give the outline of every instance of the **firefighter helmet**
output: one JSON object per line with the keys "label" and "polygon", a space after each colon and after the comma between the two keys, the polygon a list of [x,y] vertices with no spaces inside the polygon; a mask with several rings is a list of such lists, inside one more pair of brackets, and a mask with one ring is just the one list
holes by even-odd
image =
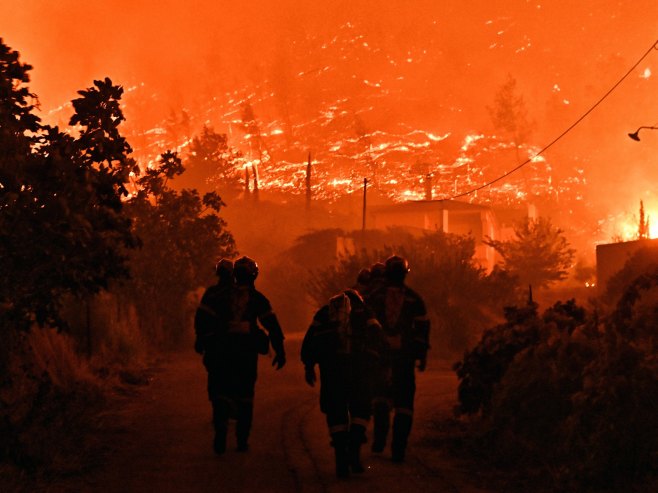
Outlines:
{"label": "firefighter helmet", "polygon": [[245,284],[253,282],[257,278],[259,271],[257,263],[252,259],[246,256],[244,256],[235,261],[233,271],[236,282],[240,284]]}
{"label": "firefighter helmet", "polygon": [[370,269],[366,268],[364,268],[359,271],[357,278],[357,284],[365,286],[369,284],[371,277],[371,273]]}
{"label": "firefighter helmet", "polygon": [[385,275],[388,280],[394,282],[398,283],[402,283],[410,269],[407,260],[397,255],[393,255],[386,260],[385,265]]}
{"label": "firefighter helmet", "polygon": [[384,263],[380,262],[377,262],[371,266],[370,271],[371,275],[371,279],[380,279],[384,277],[385,272],[386,268]]}
{"label": "firefighter helmet", "polygon": [[229,277],[227,278],[232,278],[234,266],[232,261],[226,258],[221,258],[216,264],[215,268],[215,272],[217,276],[223,279]]}

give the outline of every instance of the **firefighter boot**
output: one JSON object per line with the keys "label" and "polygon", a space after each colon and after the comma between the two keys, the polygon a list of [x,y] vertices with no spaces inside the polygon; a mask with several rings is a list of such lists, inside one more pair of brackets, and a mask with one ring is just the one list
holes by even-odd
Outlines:
{"label": "firefighter boot", "polygon": [[213,409],[213,422],[215,433],[213,444],[213,448],[216,454],[221,455],[226,451],[226,441],[228,424],[229,408],[228,402],[224,399],[219,398],[212,401]]}
{"label": "firefighter boot", "polygon": [[360,455],[360,451],[362,444],[366,442],[365,431],[365,427],[361,425],[356,425],[352,424],[350,428],[349,443],[348,454],[349,452],[349,462],[352,474],[353,473],[359,474],[364,472],[364,468],[361,462]]}
{"label": "firefighter boot", "polygon": [[236,427],[237,451],[242,452],[248,451],[248,440],[252,424],[253,416],[253,403],[250,401],[242,401],[238,403]]}
{"label": "firefighter boot", "polygon": [[332,433],[332,445],[335,449],[336,475],[339,478],[345,478],[349,477],[349,463],[348,446],[349,436],[347,431],[341,431]]}
{"label": "firefighter boot", "polygon": [[217,455],[221,455],[225,453],[226,449],[227,425],[226,423],[218,425],[215,425],[215,434],[213,442],[213,449]]}
{"label": "firefighter boot", "polygon": [[412,421],[412,414],[406,414],[396,413],[394,418],[393,425],[392,450],[392,458],[393,462],[400,463],[404,461],[406,448],[409,434],[411,429]]}
{"label": "firefighter boot", "polygon": [[380,453],[384,451],[386,445],[386,441],[389,429],[389,407],[387,402],[383,401],[375,401],[373,404],[373,442],[371,448],[372,452],[376,453]]}

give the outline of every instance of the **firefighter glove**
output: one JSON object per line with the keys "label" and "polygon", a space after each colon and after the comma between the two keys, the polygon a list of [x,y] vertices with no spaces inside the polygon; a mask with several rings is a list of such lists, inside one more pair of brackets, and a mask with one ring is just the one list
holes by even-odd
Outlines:
{"label": "firefighter glove", "polygon": [[276,366],[276,370],[280,370],[286,363],[286,360],[285,353],[282,351],[276,353],[274,359],[273,357],[272,366]]}
{"label": "firefighter glove", "polygon": [[305,369],[305,379],[306,383],[310,386],[313,387],[316,381],[316,375],[314,367],[308,365]]}

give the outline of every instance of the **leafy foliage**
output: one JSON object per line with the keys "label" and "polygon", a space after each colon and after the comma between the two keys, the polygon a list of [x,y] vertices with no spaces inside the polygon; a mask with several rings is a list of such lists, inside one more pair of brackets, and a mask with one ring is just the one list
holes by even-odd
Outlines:
{"label": "leafy foliage", "polygon": [[215,132],[212,128],[204,126],[201,134],[194,137],[190,145],[188,157],[186,161],[186,174],[179,179],[181,187],[193,187],[201,191],[218,191],[222,194],[236,194],[240,189],[241,174],[238,172],[242,157],[241,153],[229,146],[227,135]]}
{"label": "leafy foliage", "polygon": [[176,153],[169,151],[162,155],[158,167],[149,169],[137,180],[141,190],[127,205],[127,213],[133,218],[135,234],[142,239],[142,247],[130,254],[131,280],[120,288],[120,293],[136,306],[143,327],[152,343],[173,344],[179,342],[186,332],[189,323],[191,305],[189,295],[200,287],[211,284],[214,274],[212,267],[219,257],[236,255],[234,237],[227,231],[225,222],[218,214],[225,204],[216,193],[210,192],[201,197],[196,190],[185,189],[179,192],[169,186],[169,182],[185,172],[181,160]]}
{"label": "leafy foliage", "polygon": [[502,258],[502,269],[518,280],[519,285],[524,291],[529,284],[535,288],[544,288],[555,282],[565,279],[572,264],[575,252],[569,245],[560,228],[554,227],[549,218],[539,218],[535,220],[527,218],[514,226],[515,239],[506,241],[488,239],[484,242],[494,248]]}
{"label": "leafy foliage", "polygon": [[[0,140],[0,269],[3,273],[0,283],[0,317],[6,325],[27,328],[34,322],[63,325],[59,313],[62,297],[68,294],[80,296],[96,292],[111,280],[127,275],[124,250],[137,244],[130,230],[130,220],[122,214],[121,196],[126,193],[123,181],[131,162],[126,153],[130,151],[116,128],[122,118],[118,102],[122,91],[109,80],[94,82],[103,91],[91,89],[79,93],[83,96],[73,104],[78,112],[71,119],[81,125],[80,137],[74,138],[52,127],[42,125],[32,112],[35,108],[34,97],[27,88],[29,66],[18,62],[18,54],[0,42],[0,97]],[[108,118],[115,121],[112,128],[106,128]]]}
{"label": "leafy foliage", "polygon": [[[654,331],[648,331],[645,307],[655,314],[658,304],[655,289],[658,284],[658,272],[643,276],[629,286],[615,312],[602,323],[573,301],[555,304],[540,318],[530,309],[520,318],[508,318],[508,322],[485,332],[482,339],[455,367],[459,378],[459,412],[480,415],[480,429],[477,433],[479,447],[507,460],[510,466],[541,469],[550,479],[556,491],[578,491],[614,486],[629,490],[629,483],[641,479],[653,470],[653,459],[658,451],[658,364]],[[517,309],[509,313],[522,313]]]}
{"label": "leafy foliage", "polygon": [[[36,98],[27,88],[30,66],[19,62],[19,54],[0,42],[0,272],[0,463],[21,475],[21,488],[31,489],[23,483],[26,473],[76,473],[89,463],[86,459],[103,402],[100,385],[88,362],[98,363],[99,354],[88,360],[78,353],[84,336],[89,351],[103,329],[115,335],[114,353],[102,362],[116,361],[123,342],[147,339],[151,347],[179,340],[191,319],[188,308],[195,289],[211,282],[215,256],[235,254],[233,239],[218,214],[225,202],[213,191],[202,196],[195,190],[172,191],[168,183],[185,170],[177,154],[165,152],[157,169],[150,169],[128,190],[128,179],[141,173],[131,157],[131,146],[120,133],[122,88],[107,78],[78,93],[70,123],[75,126],[71,134],[43,125],[35,114]],[[89,323],[93,299],[104,306],[103,323]],[[109,289],[124,302],[120,303],[108,293],[95,297],[101,289]],[[81,317],[87,322],[81,332],[74,327]],[[138,382],[127,373],[120,372],[122,379]],[[107,367],[101,368],[104,378],[111,374]],[[137,310],[139,326],[131,325]],[[112,305],[113,317],[107,316],[108,305]],[[117,328],[119,319],[128,324]]]}
{"label": "leafy foliage", "polygon": [[125,120],[120,106],[120,102],[123,92],[123,88],[113,84],[109,77],[103,80],[96,80],[93,87],[77,92],[82,96],[72,101],[75,113],[70,120],[70,125],[78,125],[82,128],[78,140],[78,146],[87,160],[98,165],[102,171],[106,171],[116,176],[116,180],[121,192],[125,195],[127,192],[123,186],[128,180],[127,174],[135,163],[128,157],[132,150],[125,138],[119,133],[119,125]]}
{"label": "leafy foliage", "polygon": [[416,288],[424,299],[433,324],[432,334],[439,351],[445,353],[460,351],[467,347],[486,325],[497,319],[497,314],[501,307],[513,299],[513,281],[500,271],[488,276],[473,260],[474,243],[471,237],[448,234],[441,232],[427,233],[418,238],[401,231],[391,230],[387,233],[375,232],[365,236],[359,231],[351,235],[355,248],[354,253],[344,255],[328,266],[314,270],[307,284],[310,295],[317,304],[325,303],[328,298],[345,287],[355,284],[359,270],[384,260],[394,253],[407,258],[411,267],[407,284]]}
{"label": "leafy foliage", "polygon": [[628,286],[639,276],[645,273],[658,269],[658,249],[647,245],[647,247],[638,249],[626,262],[623,268],[612,276],[608,281],[601,299],[605,303],[610,306],[614,307],[621,297]]}
{"label": "leafy foliage", "polygon": [[493,108],[488,108],[492,121],[497,129],[505,131],[513,140],[517,148],[528,140],[532,131],[532,124],[528,121],[527,111],[523,97],[517,94],[517,80],[509,73],[507,79],[496,94]]}
{"label": "leafy foliage", "polygon": [[40,127],[40,119],[33,112],[37,104],[36,95],[32,94],[26,84],[29,82],[29,72],[32,67],[19,61],[19,53],[7,46],[0,37],[0,159],[2,163],[0,179],[3,186],[2,190],[12,190],[16,193],[20,188],[20,176],[21,166],[29,155],[34,138],[30,134],[38,131]]}
{"label": "leafy foliage", "polygon": [[459,404],[457,411],[461,414],[472,414],[490,409],[494,387],[502,378],[517,354],[537,342],[539,338],[539,321],[537,315],[537,304],[532,304],[522,308],[510,307],[505,309],[506,322],[484,332],[480,341],[472,350],[465,353],[463,360],[454,365],[454,369],[460,381],[458,392]]}
{"label": "leafy foliage", "polygon": [[[124,118],[121,108],[123,89],[108,78],[94,81],[93,87],[77,92],[80,97],[72,101],[75,112],[69,121],[78,132],[71,136],[55,127],[43,126],[33,113],[36,100],[26,86],[30,67],[19,62],[18,54],[0,42],[0,212],[0,268],[3,272],[0,288],[0,317],[4,325],[28,328],[34,323],[65,326],[61,311],[62,300],[71,296],[83,298],[109,287],[112,280],[130,278],[126,292],[130,302],[137,306],[142,323],[156,333],[162,325],[179,330],[184,325],[187,297],[197,288],[211,282],[216,256],[234,254],[234,241],[218,214],[225,204],[215,191],[200,196],[196,190],[173,191],[169,182],[184,172],[183,164],[175,152],[164,153],[157,169],[149,169],[135,184],[134,197],[127,194],[130,175],[140,175],[140,170],[130,155],[132,149],[119,130]],[[212,157],[227,162],[230,158],[226,137],[206,130],[203,142],[197,138],[197,146],[214,146]]]}

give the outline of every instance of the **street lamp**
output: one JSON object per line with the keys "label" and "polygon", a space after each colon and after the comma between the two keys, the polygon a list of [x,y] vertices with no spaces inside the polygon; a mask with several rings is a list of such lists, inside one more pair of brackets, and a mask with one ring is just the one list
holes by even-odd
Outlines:
{"label": "street lamp", "polygon": [[654,126],[640,126],[636,131],[632,133],[628,133],[628,136],[632,139],[636,141],[640,141],[639,134],[639,133],[641,129],[645,129],[658,130],[658,127]]}

